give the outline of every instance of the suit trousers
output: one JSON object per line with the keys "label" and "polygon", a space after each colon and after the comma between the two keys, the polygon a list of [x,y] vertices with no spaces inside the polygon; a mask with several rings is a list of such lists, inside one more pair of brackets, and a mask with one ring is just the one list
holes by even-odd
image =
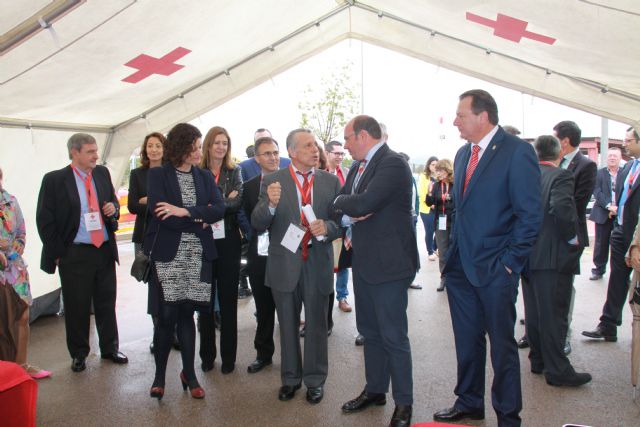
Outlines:
{"label": "suit trousers", "polygon": [[630,244],[631,235],[625,238],[623,234],[623,227],[616,226],[612,232],[611,239],[610,275],[608,285],[607,296],[599,322],[609,329],[614,329],[622,324],[622,312],[628,294],[630,277],[632,269],[625,264],[625,256]]}
{"label": "suit trousers", "polygon": [[594,268],[592,270],[592,274],[604,275],[606,271],[606,266],[609,256],[610,237],[613,227],[613,219],[609,219],[603,224],[595,224],[595,237],[593,257]]}
{"label": "suit trousers", "polygon": [[560,276],[570,274],[560,273],[554,270],[533,270],[526,275],[522,274],[522,286],[524,303],[526,315],[526,333],[530,346],[529,357],[532,369],[540,371],[544,370],[546,375],[556,378],[561,378],[574,373],[572,366],[564,352],[565,341],[561,325],[566,321],[571,295],[571,288],[568,280],[560,280]]}
{"label": "suit trousers", "polygon": [[459,253],[456,249],[450,256],[448,270],[445,277],[456,348],[457,366],[457,384],[454,391],[458,398],[453,406],[459,410],[466,411],[482,410],[484,406],[486,351],[486,333],[491,341],[491,359],[494,372],[492,387],[492,403],[498,418],[498,426],[521,426],[521,420],[519,414],[522,408],[521,384],[518,349],[514,336],[518,275],[514,273],[510,276],[506,270],[497,272],[502,275],[488,287],[474,287],[464,273]]}
{"label": "suit trousers", "polygon": [[[226,238],[215,240],[218,257],[214,262],[213,269],[213,277],[220,306],[220,352],[222,363],[227,366],[233,366],[236,360],[237,346],[237,315],[238,287],[241,251],[241,240],[239,230],[236,228],[230,231],[226,230]],[[213,363],[216,357],[216,350],[213,303],[215,292],[212,292],[212,302],[210,312],[200,314],[200,356],[203,363]]]}
{"label": "suit trousers", "polygon": [[449,241],[450,237],[451,229],[443,230],[436,229],[435,234],[435,238],[439,252],[439,270],[441,274],[446,264],[447,257],[446,257],[449,247]]}
{"label": "suit trousers", "polygon": [[[281,347],[281,380],[283,385],[297,385],[304,381],[306,387],[318,387],[324,385],[328,372],[327,313],[330,296],[322,294],[317,287],[308,285],[316,281],[310,279],[315,273],[304,263],[300,279],[293,292],[283,292],[272,289],[272,293],[276,308],[279,323]],[[305,314],[305,331],[304,362],[302,358],[299,331],[300,315],[303,302]]]}
{"label": "suit trousers", "polygon": [[275,346],[273,337],[275,318],[275,305],[272,294],[271,289],[265,286],[265,274],[267,257],[260,256],[251,260],[251,268],[248,270],[250,282],[256,308],[257,326],[254,339],[254,347],[257,352],[257,358],[261,360],[271,360],[275,350]]}
{"label": "suit trousers", "polygon": [[415,276],[397,281],[377,284],[368,283],[356,269],[352,269],[355,301],[356,307],[356,321],[358,332],[365,337],[364,346],[365,370],[366,383],[365,390],[370,393],[387,393],[391,381],[394,401],[398,405],[413,405],[412,361],[410,343],[408,335],[408,322],[406,313],[408,301],[408,288]]}
{"label": "suit trousers", "polygon": [[567,275],[561,275],[558,280],[567,282],[560,285],[563,289],[568,285],[571,290],[571,294],[569,308],[566,319],[566,325],[562,331],[565,341],[568,342],[571,337],[571,326],[575,300],[575,286],[574,288],[575,275],[579,275],[580,261],[584,248],[583,246],[579,246],[577,250],[567,255],[574,257],[573,262],[576,267],[575,274]]}
{"label": "suit trousers", "polygon": [[88,356],[90,349],[89,339],[91,306],[93,301],[96,327],[98,334],[101,354],[110,354],[119,350],[118,330],[115,310],[117,290],[115,262],[108,242],[104,242],[99,249],[90,244],[72,244],[68,249],[66,255],[60,258],[58,267],[65,306],[65,324],[68,350],[72,358],[78,357],[82,358]]}

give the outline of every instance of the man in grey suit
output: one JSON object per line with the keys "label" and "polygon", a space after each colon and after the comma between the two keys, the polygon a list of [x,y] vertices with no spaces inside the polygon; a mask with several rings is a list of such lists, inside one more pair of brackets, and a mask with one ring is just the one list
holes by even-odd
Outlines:
{"label": "man in grey suit", "polygon": [[[286,143],[292,163],[289,167],[264,177],[259,200],[251,215],[251,223],[258,233],[268,229],[270,233],[269,255],[267,261],[265,285],[271,288],[279,321],[282,359],[281,366],[281,385],[278,398],[283,401],[292,399],[304,380],[307,389],[306,400],[314,405],[322,400],[328,369],[327,335],[328,327],[326,314],[330,295],[333,289],[333,254],[332,241],[338,237],[341,231],[338,225],[330,217],[330,208],[341,187],[338,178],[327,172],[315,168],[319,158],[318,148],[314,137],[308,129],[296,129],[289,133]],[[298,328],[302,303],[304,302],[306,335],[304,350],[304,365],[302,361]],[[317,219],[308,221],[301,209],[306,205],[311,205]]]}

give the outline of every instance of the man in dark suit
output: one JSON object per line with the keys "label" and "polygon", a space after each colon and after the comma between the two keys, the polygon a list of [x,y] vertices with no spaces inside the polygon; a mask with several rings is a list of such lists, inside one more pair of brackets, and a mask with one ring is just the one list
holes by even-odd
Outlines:
{"label": "man in dark suit", "polygon": [[543,224],[522,276],[523,297],[526,313],[526,327],[530,348],[529,357],[531,364],[531,372],[535,374],[544,374],[548,384],[556,386],[579,386],[591,381],[591,375],[587,373],[577,373],[564,353],[564,338],[561,325],[566,322],[571,296],[570,280],[559,280],[563,276],[572,276],[574,271],[573,253],[579,250],[577,238],[577,217],[574,199],[574,180],[571,172],[557,167],[560,160],[560,143],[554,136],[544,135],[537,138],[534,144],[536,152],[540,160]]}
{"label": "man in dark suit", "polygon": [[625,259],[631,243],[638,220],[638,216],[640,209],[640,181],[637,177],[640,172],[640,138],[636,129],[630,127],[625,134],[624,147],[628,155],[636,159],[628,162],[618,174],[616,182],[616,194],[618,210],[611,237],[611,251],[610,266],[611,270],[608,285],[607,296],[598,325],[595,330],[582,332],[583,336],[613,342],[617,341],[617,326],[621,325],[622,313],[629,287],[629,277],[632,269]]}
{"label": "man in dark suit", "polygon": [[569,170],[574,176],[574,198],[576,207],[578,224],[577,236],[578,242],[578,250],[573,252],[574,276],[562,276],[559,280],[569,280],[571,289],[571,301],[566,324],[567,328],[563,333],[566,337],[564,350],[567,355],[571,352],[570,340],[572,315],[575,297],[574,275],[580,275],[580,259],[585,247],[589,246],[589,240],[586,219],[586,209],[595,185],[597,170],[597,164],[581,153],[579,147],[581,140],[581,130],[574,121],[561,121],[553,128],[555,137],[560,141],[562,159],[560,163],[561,168]]}
{"label": "man in dark suit", "polygon": [[360,395],[341,406],[344,413],[360,411],[371,405],[384,405],[390,382],[393,386],[393,397],[396,405],[390,427],[410,426],[413,400],[412,363],[406,311],[408,300],[407,291],[415,276],[418,263],[418,252],[411,214],[412,202],[412,177],[407,162],[383,141],[380,125],[374,118],[362,115],[350,120],[345,129],[345,147],[357,163],[352,166],[339,196],[334,203],[336,210],[343,215],[342,224],[349,227],[344,239],[350,243],[355,300],[357,308],[356,321],[358,330],[364,337],[364,349],[366,386]]}
{"label": "man in dark suit", "polygon": [[[280,327],[281,349],[281,374],[282,386],[279,391],[279,400],[291,400],[303,381],[307,387],[306,400],[313,405],[323,400],[324,385],[328,371],[327,325],[327,309],[330,295],[333,289],[333,257],[332,240],[340,236],[340,228],[329,216],[332,203],[340,189],[339,179],[327,172],[314,168],[320,158],[314,135],[307,129],[297,129],[289,133],[286,145],[293,164],[264,178],[258,202],[251,215],[252,226],[259,234],[269,229],[270,239],[268,253],[265,284],[272,292]],[[303,366],[299,335],[299,327],[302,304],[304,303],[306,336]],[[308,218],[303,214],[302,206],[312,206],[316,219]]]}
{"label": "man in dark suit", "polygon": [[595,187],[593,193],[595,201],[590,214],[589,219],[595,223],[595,238],[593,256],[593,260],[594,266],[590,280],[600,280],[605,273],[609,254],[610,237],[617,210],[615,202],[615,184],[621,158],[621,150],[615,146],[608,149],[607,160],[607,166],[600,169],[597,173]]}
{"label": "man in dark suit", "polygon": [[71,136],[67,144],[71,165],[59,170],[47,173],[43,179],[38,199],[36,219],[39,234],[43,244],[40,269],[52,275],[58,267],[65,305],[65,323],[68,349],[72,359],[71,369],[75,372],[83,371],[86,367],[85,360],[90,351],[89,336],[90,310],[93,301],[96,326],[98,332],[101,357],[119,364],[128,363],[127,357],[119,351],[118,332],[115,309],[116,295],[116,279],[115,262],[119,262],[115,234],[119,207],[108,169],[97,165],[98,147],[93,136],[78,133]]}
{"label": "man in dark suit", "polygon": [[484,419],[485,366],[486,360],[486,333],[491,341],[491,357],[494,373],[492,389],[492,403],[497,415],[499,426],[521,426],[519,413],[522,406],[518,349],[513,335],[516,316],[515,306],[519,276],[529,256],[539,230],[542,218],[540,183],[540,171],[537,158],[531,145],[512,135],[508,134],[498,126],[498,111],[496,103],[490,94],[482,90],[471,90],[460,95],[454,125],[458,127],[461,137],[470,142],[458,150],[454,163],[454,199],[456,203],[449,250],[444,270],[456,347],[458,371],[455,393],[458,397],[453,406],[435,413],[434,420],[442,422],[458,421],[465,418]]}
{"label": "man in dark suit", "polygon": [[[272,359],[275,349],[273,337],[275,312],[275,305],[270,288],[265,286],[265,278],[267,259],[265,248],[269,243],[269,232],[259,233],[252,229],[248,250],[248,272],[255,301],[257,326],[254,341],[254,346],[257,352],[257,358],[247,367],[248,373],[256,373],[272,363]],[[255,157],[261,168],[261,174],[244,183],[243,192],[243,207],[246,217],[250,218],[259,198],[261,184],[264,177],[278,170],[279,162],[279,148],[277,142],[270,137],[261,137],[255,143]]]}

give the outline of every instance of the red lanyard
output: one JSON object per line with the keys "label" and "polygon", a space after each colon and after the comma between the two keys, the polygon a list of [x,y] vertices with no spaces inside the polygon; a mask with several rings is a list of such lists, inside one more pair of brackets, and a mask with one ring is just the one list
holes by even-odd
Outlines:
{"label": "red lanyard", "polygon": [[292,178],[297,187],[300,192],[301,197],[301,201],[307,200],[311,201],[311,191],[312,189],[315,176],[312,175],[311,179],[308,182],[308,187],[306,192],[303,191],[303,187],[302,186],[297,178],[292,166],[290,164],[289,168]]}
{"label": "red lanyard", "polygon": [[443,181],[441,181],[441,192],[442,206],[443,216],[445,213],[445,201],[447,198],[449,194],[449,185],[446,186],[447,189],[446,194],[444,190],[445,186]]}
{"label": "red lanyard", "polygon": [[[640,168],[639,168],[634,172],[630,172],[629,175],[629,187],[633,186],[634,183],[639,171],[640,171]],[[632,167],[633,169],[633,164]]]}
{"label": "red lanyard", "polygon": [[553,163],[548,161],[540,161],[539,164],[541,165],[545,165],[554,167],[558,167]]}
{"label": "red lanyard", "polygon": [[89,209],[89,211],[92,211],[91,200],[92,178],[92,174],[88,172],[86,178],[83,178],[78,169],[72,164],[70,165],[75,173],[83,182],[85,186],[87,201],[87,205]]}

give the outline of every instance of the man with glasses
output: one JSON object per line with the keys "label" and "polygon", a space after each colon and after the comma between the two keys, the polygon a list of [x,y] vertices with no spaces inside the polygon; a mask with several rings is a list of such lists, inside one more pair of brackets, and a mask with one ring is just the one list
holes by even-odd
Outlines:
{"label": "man with glasses", "polygon": [[[338,177],[342,186],[344,185],[346,177],[348,173],[348,169],[342,166],[345,153],[341,142],[333,140],[325,145],[325,151],[327,155],[327,163],[328,171]],[[351,312],[352,308],[347,301],[348,291],[349,269],[342,266],[339,264],[336,273],[336,280],[335,284],[336,292],[336,297],[339,309],[344,312]],[[330,302],[330,312],[333,308],[333,301]]]}
{"label": "man with glasses", "polygon": [[615,192],[618,209],[617,214],[610,240],[611,247],[610,272],[607,295],[598,326],[592,331],[583,331],[582,335],[592,338],[612,342],[617,341],[617,326],[621,326],[622,311],[629,288],[629,277],[632,270],[627,256],[638,221],[638,216],[640,209],[640,196],[638,175],[640,174],[640,144],[638,131],[632,127],[627,129],[623,145],[628,155],[633,157],[617,175]]}
{"label": "man with glasses", "polygon": [[[254,341],[257,357],[247,368],[249,373],[256,373],[272,363],[272,358],[275,348],[273,337],[275,312],[275,306],[271,291],[265,284],[265,276],[267,257],[267,253],[264,249],[264,245],[269,245],[269,232],[258,233],[252,228],[247,257],[247,269],[255,301],[257,326]],[[255,158],[261,169],[261,174],[244,183],[243,190],[243,207],[246,217],[250,218],[259,198],[261,184],[264,177],[278,170],[279,166],[279,150],[277,141],[268,136],[264,136],[255,141]]]}

